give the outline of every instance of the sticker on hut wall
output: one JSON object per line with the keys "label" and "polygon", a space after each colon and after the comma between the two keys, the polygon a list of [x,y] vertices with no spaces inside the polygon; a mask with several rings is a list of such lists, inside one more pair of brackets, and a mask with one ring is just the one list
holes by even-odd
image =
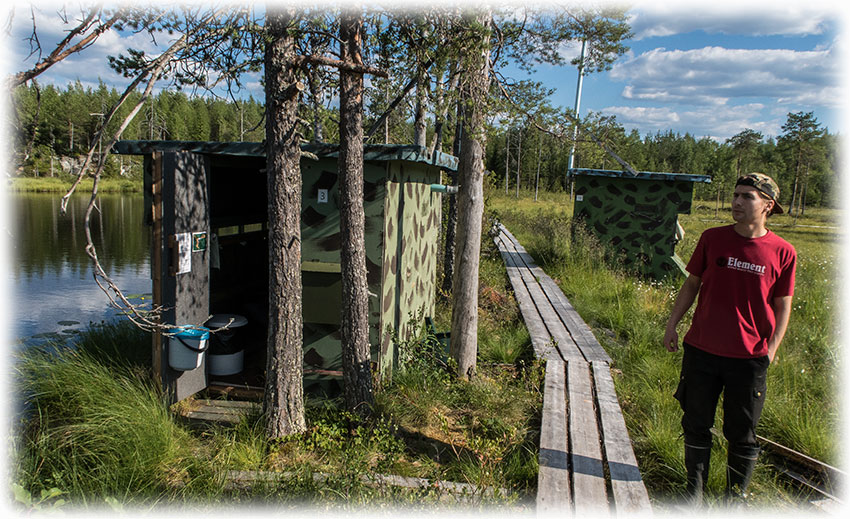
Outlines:
{"label": "sticker on hut wall", "polygon": [[178,258],[176,274],[182,274],[191,272],[192,233],[177,233],[175,237]]}
{"label": "sticker on hut wall", "polygon": [[583,200],[583,195],[576,195],[576,201],[578,202],[582,202]]}
{"label": "sticker on hut wall", "polygon": [[204,252],[207,248],[207,232],[197,232],[192,234],[192,252]]}
{"label": "sticker on hut wall", "polygon": [[326,189],[318,189],[318,203],[327,203],[328,201],[328,190]]}

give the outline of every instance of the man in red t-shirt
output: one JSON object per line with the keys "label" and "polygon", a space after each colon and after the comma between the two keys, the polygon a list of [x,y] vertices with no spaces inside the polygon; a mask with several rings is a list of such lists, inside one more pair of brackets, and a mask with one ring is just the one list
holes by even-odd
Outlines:
{"label": "man in red t-shirt", "polygon": [[665,332],[663,343],[670,352],[678,351],[677,325],[699,295],[691,326],[683,341],[684,351],[680,381],[675,395],[684,412],[682,423],[684,433],[687,480],[686,493],[696,502],[700,502],[708,474],[712,438],[711,431],[719,395],[723,393],[723,433],[729,443],[727,467],[727,497],[744,496],[759,452],[755,431],[764,403],[767,368],[774,358],[787,328],[795,282],[796,251],[790,244],[767,229],[766,224],[769,215],[783,212],[778,203],[779,188],[768,175],[753,173],[737,179],[731,215],[736,224],[705,230],[686,268],[689,274],[676,299]]}

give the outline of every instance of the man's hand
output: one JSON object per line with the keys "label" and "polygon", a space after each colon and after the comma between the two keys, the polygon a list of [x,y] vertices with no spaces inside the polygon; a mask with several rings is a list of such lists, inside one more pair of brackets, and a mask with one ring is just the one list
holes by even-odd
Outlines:
{"label": "man's hand", "polygon": [[676,327],[679,322],[693,303],[696,298],[701,286],[701,278],[692,274],[689,274],[682,286],[674,302],[673,308],[666,325],[663,343],[667,350],[671,352],[677,352],[679,349],[679,339]]}
{"label": "man's hand", "polygon": [[679,347],[679,339],[678,334],[675,327],[667,327],[665,331],[663,342],[664,345],[669,352],[674,352],[678,351]]}

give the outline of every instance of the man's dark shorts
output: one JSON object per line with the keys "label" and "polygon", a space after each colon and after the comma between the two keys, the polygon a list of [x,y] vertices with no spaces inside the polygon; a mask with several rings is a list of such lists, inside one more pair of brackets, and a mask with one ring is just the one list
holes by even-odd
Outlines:
{"label": "man's dark shorts", "polygon": [[758,452],[755,430],[764,405],[767,370],[770,362],[767,356],[751,359],[740,359],[717,356],[684,343],[684,351],[680,381],[674,397],[679,401],[684,412],[682,421],[685,443],[691,447],[711,447],[711,432],[719,396],[723,392],[723,433],[729,444],[729,450],[741,454]]}

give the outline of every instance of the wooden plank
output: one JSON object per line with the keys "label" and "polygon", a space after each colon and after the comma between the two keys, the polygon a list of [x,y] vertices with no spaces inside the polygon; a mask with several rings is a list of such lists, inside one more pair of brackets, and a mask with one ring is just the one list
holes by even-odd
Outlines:
{"label": "wooden plank", "polygon": [[580,517],[586,514],[608,514],[609,509],[596,412],[594,406],[589,365],[586,361],[567,361],[568,429],[569,447],[573,481],[573,496],[576,515]]}
{"label": "wooden plank", "polygon": [[536,502],[538,514],[569,510],[571,501],[568,460],[567,424],[565,394],[565,363],[557,359],[549,359],[546,364],[544,384],[544,396],[540,437],[538,483]]}
{"label": "wooden plank", "polygon": [[550,348],[551,339],[536,309],[525,285],[520,275],[519,270],[510,254],[505,248],[503,243],[496,238],[496,243],[505,262],[506,266],[506,270],[514,290],[514,293],[522,313],[531,338],[533,347],[538,358],[546,358],[548,349]]}
{"label": "wooden plank", "polygon": [[529,333],[532,344],[536,357],[541,358],[546,358],[547,351],[550,347],[551,340],[543,322],[536,310],[530,296],[512,259],[508,253],[500,249],[513,290],[524,321]]}
{"label": "wooden plank", "polygon": [[762,443],[769,449],[806,467],[822,474],[832,481],[835,482],[845,479],[847,474],[842,470],[810,457],[802,453],[786,447],[758,434],[756,439]]}
{"label": "wooden plank", "polygon": [[538,282],[561,320],[585,359],[589,361],[602,360],[610,363],[611,359],[596,339],[591,330],[572,306],[555,281],[538,266],[518,241],[505,227],[501,225],[501,230],[507,240],[513,247],[520,259],[526,266],[531,274]]}
{"label": "wooden plank", "polygon": [[[152,290],[153,308],[160,308],[164,306],[162,287],[163,271],[162,249],[163,239],[163,226],[162,189],[163,185],[161,153],[157,152],[150,157],[145,156],[144,163],[146,168],[151,168],[152,210],[151,220],[152,224],[151,247],[150,253],[151,261]],[[154,380],[160,390],[164,389],[163,372],[164,354],[162,330],[156,329],[153,334],[152,353],[152,367]]]}
{"label": "wooden plank", "polygon": [[561,321],[541,287],[537,279],[519,259],[509,239],[505,244],[513,261],[517,266],[524,283],[539,314],[549,333],[555,341],[558,350],[562,358],[567,360],[584,358],[566,328]]}
{"label": "wooden plank", "polygon": [[514,290],[515,297],[518,303],[531,339],[537,358],[548,358],[553,354],[557,354],[551,344],[551,337],[533,302],[514,260],[503,244],[497,238],[496,243],[505,262],[508,275]]}
{"label": "wooden plank", "polygon": [[[600,345],[598,352],[590,348],[582,348],[582,344],[577,340],[570,321],[564,320],[561,314],[565,313],[562,301],[566,300],[561,290],[548,274],[535,264],[533,259],[503,225],[501,228],[504,239],[519,262],[526,267],[523,271],[526,284],[533,284],[532,298],[538,306],[547,308],[546,312],[541,311],[545,323],[557,343],[562,356],[567,359],[601,360],[609,358]],[[590,328],[579,318],[580,322],[589,332]],[[585,349],[590,355],[590,359],[585,353]],[[591,332],[590,337],[596,340]],[[603,356],[599,357],[599,350]]]}
{"label": "wooden plank", "polygon": [[553,302],[553,306],[561,319],[565,324],[575,342],[587,361],[600,361],[611,362],[610,357],[595,337],[590,328],[580,316],[552,278],[540,269],[540,283],[544,290]]}
{"label": "wooden plank", "polygon": [[617,515],[630,517],[637,513],[651,513],[650,501],[641,475],[614,387],[609,365],[604,362],[592,362],[592,368],[601,428],[603,435],[603,443],[611,484],[612,495]]}
{"label": "wooden plank", "polygon": [[527,268],[521,268],[520,272],[533,302],[543,320],[543,322],[556,343],[556,346],[562,357],[567,360],[572,359],[584,359],[580,351],[549,301],[538,282]]}
{"label": "wooden plank", "polygon": [[260,387],[243,385],[232,385],[220,382],[211,382],[207,388],[207,393],[211,395],[217,395],[232,398],[242,398],[251,399],[255,401],[261,401],[264,393],[264,388]]}
{"label": "wooden plank", "polygon": [[191,420],[210,422],[221,422],[234,424],[239,423],[244,416],[244,414],[230,414],[230,415],[219,413],[211,413],[200,411],[194,411],[186,413],[185,417]]}
{"label": "wooden plank", "polygon": [[252,410],[261,407],[261,403],[241,400],[212,400],[208,399],[199,401],[202,406],[213,407],[224,409],[247,409]]}
{"label": "wooden plank", "polygon": [[257,402],[245,401],[221,400],[198,400],[190,403],[190,407],[182,412],[182,415],[191,420],[233,423],[238,423],[246,416],[260,409],[261,405]]}
{"label": "wooden plank", "polygon": [[[209,206],[205,158],[191,153],[164,153],[161,158],[162,182],[162,245],[163,250],[162,287],[163,322],[178,325],[192,325],[201,326],[209,317],[209,249],[195,252],[187,251],[186,258],[190,267],[188,271],[172,276],[167,276],[169,259],[167,243],[177,235],[209,231]],[[206,358],[202,359],[200,367],[185,371],[174,370],[167,364],[167,346],[163,352],[162,380],[164,389],[171,403],[185,399],[207,387]]]}
{"label": "wooden plank", "polygon": [[[474,502],[482,497],[505,496],[510,496],[515,493],[510,489],[504,488],[482,487],[467,483],[433,480],[419,478],[380,474],[363,474],[359,479],[365,485],[373,488],[396,487],[418,490],[432,490],[444,496],[453,496],[463,502]],[[228,470],[224,473],[225,487],[229,490],[247,490],[259,485],[276,484],[291,478],[303,477],[303,474],[291,472],[251,471]],[[336,475],[316,472],[312,476],[312,480],[317,483],[326,483]]]}

